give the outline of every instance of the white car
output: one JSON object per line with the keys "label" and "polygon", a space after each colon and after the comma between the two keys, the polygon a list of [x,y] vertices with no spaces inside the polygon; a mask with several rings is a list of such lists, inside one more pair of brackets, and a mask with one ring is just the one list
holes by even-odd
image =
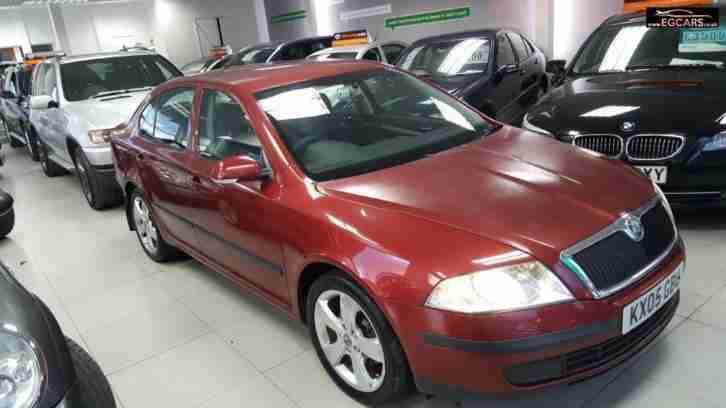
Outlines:
{"label": "white car", "polygon": [[182,74],[174,65],[163,57],[152,52],[118,52],[75,56],[51,58],[38,65],[33,73],[30,118],[30,130],[36,138],[43,172],[50,177],[59,176],[73,170],[78,174],[83,193],[92,209],[103,209],[120,203],[124,196],[115,179],[111,150],[110,139],[118,133],[117,128],[128,120],[143,99],[153,87]]}
{"label": "white car", "polygon": [[365,60],[377,61],[393,65],[397,62],[398,58],[405,48],[407,48],[407,44],[401,42],[391,41],[389,42],[375,42],[366,44],[346,46],[334,47],[327,48],[316,52],[307,57],[308,60],[313,60],[320,61],[346,59]]}

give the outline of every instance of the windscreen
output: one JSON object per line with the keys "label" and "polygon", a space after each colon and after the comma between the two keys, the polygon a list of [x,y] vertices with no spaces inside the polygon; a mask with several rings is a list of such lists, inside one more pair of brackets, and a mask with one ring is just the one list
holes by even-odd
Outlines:
{"label": "windscreen", "polygon": [[230,57],[229,61],[225,63],[225,66],[237,66],[241,65],[263,63],[267,62],[268,58],[273,54],[276,49],[274,46],[266,46],[264,47],[256,47],[245,49]]}
{"label": "windscreen", "polygon": [[171,63],[156,55],[137,55],[90,60],[61,64],[61,70],[62,84],[65,96],[68,101],[78,101],[110,94],[114,92],[149,89],[181,74]]}
{"label": "windscreen", "polygon": [[308,59],[312,60],[323,61],[327,60],[346,59],[356,59],[358,52],[333,52],[331,53],[321,54],[308,57]]}
{"label": "windscreen", "polygon": [[588,74],[618,72],[643,69],[723,69],[726,63],[726,27],[707,29],[648,28],[644,23],[617,26],[607,26],[597,31],[584,47],[573,66],[573,72],[577,74]]}
{"label": "windscreen", "polygon": [[487,71],[490,59],[491,43],[488,38],[467,38],[434,42],[414,47],[406,51],[399,59],[398,66],[403,69],[413,72],[419,75],[423,74],[433,76],[450,76],[474,74],[480,74]]}
{"label": "windscreen", "polygon": [[480,138],[492,130],[493,125],[452,97],[409,75],[390,70],[375,70],[366,72],[325,78],[269,90],[256,94],[259,104],[276,126],[288,149],[311,178],[320,181],[356,175],[412,161]]}

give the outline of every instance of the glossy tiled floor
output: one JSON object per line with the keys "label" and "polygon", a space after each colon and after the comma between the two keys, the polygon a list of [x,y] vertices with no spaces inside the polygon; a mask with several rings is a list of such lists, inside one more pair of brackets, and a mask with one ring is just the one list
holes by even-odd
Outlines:
{"label": "glossy tiled floor", "polygon": [[[85,204],[75,177],[45,178],[39,166],[21,152],[4,146],[9,163],[0,170],[0,184],[16,197],[17,226],[9,238],[0,242],[0,258],[17,270],[22,281],[50,305],[67,335],[87,347],[111,380],[121,406],[126,408],[261,407],[339,408],[357,405],[335,388],[322,370],[306,336],[306,330],[267,305],[246,294],[192,260],[163,266],[148,260],[127,228],[121,208],[97,213]],[[680,309],[670,328],[645,355],[610,373],[586,382],[495,404],[484,404],[480,401],[464,401],[462,406],[540,407],[544,406],[573,407],[587,406],[618,407],[714,407],[724,404],[722,393],[726,385],[726,312],[726,211],[679,214],[679,222],[689,247],[689,260]],[[453,407],[454,402],[414,396],[404,407]]]}

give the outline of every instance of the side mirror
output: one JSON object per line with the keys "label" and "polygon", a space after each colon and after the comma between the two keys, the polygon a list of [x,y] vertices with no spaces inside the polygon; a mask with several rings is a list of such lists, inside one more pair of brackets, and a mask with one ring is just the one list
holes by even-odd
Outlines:
{"label": "side mirror", "polygon": [[16,99],[17,97],[14,92],[13,92],[9,90],[5,90],[1,92],[0,93],[0,98],[7,99]]}
{"label": "side mirror", "polygon": [[566,60],[549,60],[546,65],[546,72],[558,76],[565,72],[566,68]]}
{"label": "side mirror", "polygon": [[58,108],[58,103],[54,101],[50,96],[46,95],[41,95],[39,96],[31,96],[30,103],[31,109],[43,110],[51,108]]}
{"label": "side mirror", "polygon": [[251,157],[242,155],[244,156],[237,156],[229,157],[221,161],[217,169],[216,168],[215,180],[220,182],[252,181],[261,179],[263,176],[263,169],[259,162]]}

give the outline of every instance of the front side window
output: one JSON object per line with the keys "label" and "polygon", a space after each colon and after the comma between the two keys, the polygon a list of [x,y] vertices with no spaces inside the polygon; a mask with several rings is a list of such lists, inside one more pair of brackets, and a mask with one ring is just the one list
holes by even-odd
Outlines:
{"label": "front side window", "polygon": [[[177,89],[168,92],[160,97],[160,102],[155,122],[153,137],[156,140],[183,149],[188,145],[190,132],[190,122],[193,109],[194,89]],[[142,114],[142,123],[145,120]]]}
{"label": "front side window", "polygon": [[139,128],[142,136],[153,138],[154,134],[154,129],[156,120],[157,112],[156,108],[153,103],[149,103],[142,113],[139,124]]}
{"label": "front side window", "polygon": [[513,50],[510,42],[506,36],[502,35],[497,37],[497,45],[498,49],[497,54],[497,66],[501,67],[509,65],[516,65],[517,61]]}
{"label": "front side window", "polygon": [[403,46],[395,44],[390,44],[388,45],[383,45],[382,47],[383,51],[386,56],[387,60],[390,64],[394,64],[397,62],[400,55],[405,48]]}
{"label": "front side window", "polygon": [[416,47],[401,56],[398,66],[403,69],[419,74],[448,77],[462,75],[481,74],[488,70],[491,45],[489,38],[469,38],[434,42]]}
{"label": "front side window", "polygon": [[642,23],[614,26],[607,26],[599,29],[585,45],[573,65],[573,72],[577,74],[590,74],[620,72],[645,69],[703,69],[710,70],[726,68],[726,27],[707,29],[669,29],[650,28]]}
{"label": "front side window", "polygon": [[365,72],[324,78],[256,93],[258,103],[271,119],[288,148],[309,177],[321,181],[360,174],[416,160],[428,155],[470,142],[489,133],[494,127],[479,115],[448,95],[409,75],[387,70],[375,70]]}
{"label": "front side window", "polygon": [[57,100],[57,88],[56,86],[57,82],[56,75],[56,71],[53,66],[49,66],[44,73],[43,87],[42,94],[50,96]]}
{"label": "front side window", "polygon": [[262,162],[262,150],[260,142],[247,116],[240,105],[231,97],[223,92],[212,90],[206,90],[203,95],[199,125],[199,151],[201,155],[214,160],[220,160],[233,156],[248,155]]}
{"label": "front side window", "polygon": [[381,56],[379,52],[376,48],[373,48],[365,53],[362,59],[376,61],[381,61]]}
{"label": "front side window", "polygon": [[61,65],[62,86],[67,100],[72,101],[78,101],[96,97],[109,96],[121,92],[149,89],[181,74],[173,65],[158,55],[135,55],[129,56],[99,59],[66,63]]}
{"label": "front side window", "polygon": [[33,91],[33,95],[38,96],[43,95],[43,84],[45,77],[45,73],[49,65],[47,64],[38,64],[34,70],[34,73],[32,83]]}

